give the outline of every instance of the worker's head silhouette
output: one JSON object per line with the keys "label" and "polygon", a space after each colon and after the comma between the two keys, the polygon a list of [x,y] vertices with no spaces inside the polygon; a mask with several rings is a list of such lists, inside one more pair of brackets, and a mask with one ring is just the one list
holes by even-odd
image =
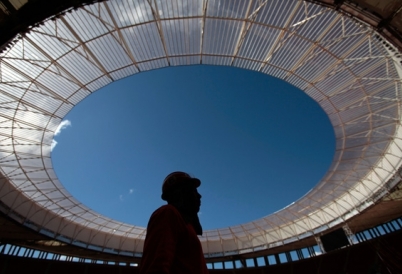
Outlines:
{"label": "worker's head silhouette", "polygon": [[198,193],[197,189],[201,184],[200,180],[192,177],[188,174],[184,172],[180,171],[176,171],[171,173],[164,179],[162,187],[162,199],[168,202],[168,204],[175,206],[187,222],[192,224],[198,235],[202,235],[202,228],[199,221],[197,213],[199,212],[201,203],[201,198],[202,196]]}

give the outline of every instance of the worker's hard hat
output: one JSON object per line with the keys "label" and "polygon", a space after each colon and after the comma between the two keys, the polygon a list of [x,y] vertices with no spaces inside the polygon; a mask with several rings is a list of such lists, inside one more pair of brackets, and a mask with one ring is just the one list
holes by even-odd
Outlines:
{"label": "worker's hard hat", "polygon": [[178,190],[184,187],[189,186],[193,186],[194,188],[198,188],[201,184],[200,180],[196,178],[193,178],[188,174],[184,172],[180,171],[176,171],[171,173],[164,179],[162,187],[162,199],[166,201],[169,196],[169,195]]}

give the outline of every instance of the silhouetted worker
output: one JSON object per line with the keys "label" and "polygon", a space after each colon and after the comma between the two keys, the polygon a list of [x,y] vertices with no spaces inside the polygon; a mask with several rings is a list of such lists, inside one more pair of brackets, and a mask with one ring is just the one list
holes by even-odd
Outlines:
{"label": "silhouetted worker", "polygon": [[197,235],[202,235],[202,228],[197,214],[200,208],[201,202],[201,196],[197,190],[201,183],[199,179],[193,178],[185,172],[176,171],[170,174],[165,178],[162,187],[162,199],[169,203],[161,207],[154,212],[150,218],[147,228],[147,233],[144,246],[143,256],[140,265],[140,274],[191,274],[195,273],[200,274],[208,273],[201,245]]}

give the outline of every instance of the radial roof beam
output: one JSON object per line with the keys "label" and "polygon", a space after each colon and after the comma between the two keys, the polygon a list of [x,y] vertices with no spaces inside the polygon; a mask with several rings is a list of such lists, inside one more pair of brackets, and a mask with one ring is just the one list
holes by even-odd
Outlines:
{"label": "radial roof beam", "polygon": [[64,17],[59,18],[73,35],[78,42],[87,53],[92,59],[96,64],[97,66],[103,73],[105,75],[112,81],[114,81],[110,74],[98,59],[95,54],[91,51],[83,41],[81,38],[74,29],[67,21]]}
{"label": "radial roof beam", "polygon": [[[321,47],[319,49],[317,43],[313,43],[309,49],[305,51],[304,55],[300,57],[300,58],[289,71],[289,73],[283,78],[285,79],[295,72],[296,70],[308,61],[316,57],[317,54],[321,51],[325,51],[325,49]],[[338,14],[334,20],[329,24],[327,26],[321,33],[317,38],[316,41],[321,41],[321,40],[324,36],[328,34],[328,32],[332,29],[334,25],[338,23],[339,18],[343,17],[342,16],[341,14]]]}
{"label": "radial roof beam", "polygon": [[201,27],[200,47],[200,64],[203,64],[203,59],[202,61],[203,53],[204,40],[205,24],[207,11],[208,5],[208,0],[203,0],[202,16]]}
{"label": "radial roof beam", "polygon": [[[272,58],[273,54],[281,48],[282,44],[286,42],[285,34],[288,32],[290,24],[293,20],[300,6],[301,4],[302,6],[302,1],[298,1],[296,5],[294,7],[285,24],[284,28],[281,30],[280,35],[278,35],[275,41],[268,52],[261,65],[258,71],[262,71],[267,64],[268,64],[270,59]],[[287,37],[290,38],[292,34]]]}
{"label": "radial roof beam", "polygon": [[88,88],[81,82],[69,72],[69,70],[65,68],[55,60],[44,50],[29,38],[28,37],[24,37],[24,40],[27,41],[37,50],[50,61],[50,64],[54,64],[58,69],[62,71],[63,74],[67,75],[69,80],[73,81],[75,84],[81,88],[90,92]]}
{"label": "radial roof beam", "polygon": [[121,42],[123,47],[125,51],[136,68],[140,73],[141,71],[141,69],[140,69],[136,60],[129,46],[128,47],[128,43],[124,37],[120,29],[117,24],[116,20],[113,15],[107,2],[103,2],[103,3],[107,11],[107,12],[111,19],[115,30],[118,34],[120,42]]}
{"label": "radial roof beam", "polygon": [[248,19],[243,21],[241,29],[239,33],[238,39],[235,46],[231,63],[231,66],[233,66],[235,60],[241,47],[242,47],[244,40],[249,30],[253,24],[258,15],[258,13],[263,6],[265,6],[268,1],[267,0],[263,2],[260,0],[258,0],[258,6],[253,10],[251,14],[250,13],[254,1],[249,1],[248,6],[246,12],[246,18]]}
{"label": "radial roof beam", "polygon": [[[6,66],[15,72],[22,76],[26,79],[30,81],[30,82],[51,95],[54,99],[58,100],[67,104],[71,104],[67,100],[51,89],[47,87],[41,83],[31,77],[28,73],[24,72],[10,64],[4,59],[0,61],[2,62],[4,66]],[[57,116],[52,113],[48,113],[49,115],[57,117]]]}
{"label": "radial roof beam", "polygon": [[152,0],[147,0],[147,2],[149,5],[152,11],[153,16],[156,22],[158,31],[159,32],[159,36],[163,45],[164,53],[165,51],[165,56],[170,67],[170,60],[167,48],[165,39],[161,22],[161,19],[159,15],[159,11],[158,6],[156,0],[153,1],[155,8],[152,4]]}

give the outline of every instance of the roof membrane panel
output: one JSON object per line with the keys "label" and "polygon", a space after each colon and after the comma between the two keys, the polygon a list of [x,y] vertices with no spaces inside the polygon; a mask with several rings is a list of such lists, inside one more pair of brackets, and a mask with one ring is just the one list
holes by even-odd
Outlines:
{"label": "roof membrane panel", "polygon": [[216,19],[207,19],[205,22],[203,47],[202,51],[204,54],[223,55],[225,56],[232,55],[236,48],[240,33],[241,27],[241,22],[235,21],[224,20]]}
{"label": "roof membrane panel", "polygon": [[[294,17],[295,15],[294,13],[299,9],[303,2],[297,1],[290,1],[286,0],[284,1],[267,1],[261,8],[257,14],[256,21],[257,22],[273,26],[277,28],[286,28],[289,26],[290,22]],[[275,9],[275,13],[271,12]]]}
{"label": "roof membrane panel", "polygon": [[93,58],[96,62],[98,67],[102,70],[111,71],[115,71],[123,66],[127,66],[133,63],[130,58],[127,54],[127,49],[121,46],[121,42],[117,39],[120,39],[113,34],[103,36],[100,38],[87,43],[87,48],[91,55],[99,57],[97,59]]}
{"label": "roof membrane panel", "polygon": [[279,29],[272,28],[256,24],[253,24],[249,29],[245,35],[244,40],[246,43],[243,42],[239,51],[238,52],[238,56],[244,57],[246,58],[250,58],[254,60],[259,60],[264,61],[269,53],[276,39],[280,36],[281,32]]}
{"label": "roof membrane panel", "polygon": [[201,45],[200,41],[201,37],[201,23],[199,19],[182,19],[184,20],[166,21],[162,21],[163,38],[165,39],[167,50],[168,55],[171,56],[180,55],[197,54],[201,52]]}
{"label": "roof membrane panel", "polygon": [[206,15],[209,17],[228,18],[232,18],[236,19],[243,18],[248,14],[247,12],[252,4],[251,2],[238,0],[212,0],[208,2],[207,11]]}

